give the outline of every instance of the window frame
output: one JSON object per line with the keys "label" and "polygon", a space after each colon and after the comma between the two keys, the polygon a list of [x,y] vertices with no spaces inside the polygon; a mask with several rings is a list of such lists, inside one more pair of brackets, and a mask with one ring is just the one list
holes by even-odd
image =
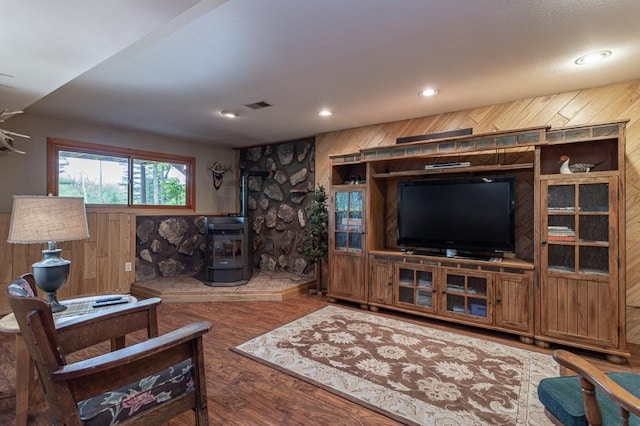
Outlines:
{"label": "window frame", "polygon": [[195,210],[195,169],[196,161],[195,157],[191,157],[106,145],[57,138],[47,137],[47,194],[58,195],[59,177],[59,151],[67,151],[101,155],[112,155],[126,158],[128,162],[129,176],[131,173],[133,160],[144,160],[185,164],[187,169],[185,180],[186,190],[185,205],[165,205],[133,204],[133,191],[132,180],[129,179],[127,191],[127,204],[86,204],[91,207],[103,207],[129,209],[164,209]]}

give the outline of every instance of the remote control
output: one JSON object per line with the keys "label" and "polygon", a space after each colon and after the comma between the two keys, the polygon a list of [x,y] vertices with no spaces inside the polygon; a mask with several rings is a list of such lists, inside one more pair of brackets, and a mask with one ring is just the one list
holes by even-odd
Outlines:
{"label": "remote control", "polygon": [[95,301],[92,305],[93,308],[95,308],[114,305],[119,304],[124,304],[129,302],[127,298],[117,298],[119,299],[114,299],[106,301]]}
{"label": "remote control", "polygon": [[100,303],[113,301],[120,300],[124,297],[121,296],[115,296],[111,297],[107,297],[101,298],[95,300],[94,303]]}

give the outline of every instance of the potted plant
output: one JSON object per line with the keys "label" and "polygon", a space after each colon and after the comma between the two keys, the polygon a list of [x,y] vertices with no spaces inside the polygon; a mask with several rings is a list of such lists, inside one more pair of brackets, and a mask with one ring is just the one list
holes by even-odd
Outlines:
{"label": "potted plant", "polygon": [[313,198],[307,210],[307,224],[302,234],[300,251],[308,262],[310,266],[315,266],[316,286],[316,291],[318,295],[322,295],[322,271],[323,261],[327,261],[328,251],[328,223],[327,194],[323,186],[319,184],[313,194]]}

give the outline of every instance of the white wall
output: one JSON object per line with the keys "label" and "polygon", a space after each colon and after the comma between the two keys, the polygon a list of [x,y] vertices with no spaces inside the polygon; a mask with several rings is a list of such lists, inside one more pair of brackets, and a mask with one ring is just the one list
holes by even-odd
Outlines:
{"label": "white wall", "polygon": [[[44,195],[46,190],[46,137],[53,137],[149,151],[196,157],[196,212],[209,214],[237,212],[239,192],[237,184],[237,152],[233,149],[216,147],[153,134],[85,124],[25,114],[21,114],[11,118],[1,125],[4,129],[28,135],[30,139],[16,138],[14,143],[16,148],[27,153],[24,155],[0,151],[0,213],[11,213],[12,195]],[[222,186],[219,190],[215,190],[212,183],[211,173],[206,169],[216,161],[232,165],[233,170],[225,173]]]}

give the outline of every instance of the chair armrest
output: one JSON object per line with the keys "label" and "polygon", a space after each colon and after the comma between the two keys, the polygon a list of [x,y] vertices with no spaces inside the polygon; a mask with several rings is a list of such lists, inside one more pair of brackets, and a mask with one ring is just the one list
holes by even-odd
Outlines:
{"label": "chair armrest", "polygon": [[623,407],[630,412],[640,416],[640,400],[610,378],[602,371],[581,357],[565,350],[555,350],[553,356],[554,360],[563,366],[573,371],[580,376],[599,389],[602,393],[606,395],[617,404]]}
{"label": "chair armrest", "polygon": [[115,306],[111,309],[98,311],[94,314],[60,320],[56,325],[56,329],[64,353],[68,354],[108,340],[114,339],[135,331],[146,329],[148,337],[158,337],[157,314],[157,307],[161,302],[161,298],[151,298],[146,300]]}
{"label": "chair armrest", "polygon": [[210,330],[212,324],[202,321],[185,326],[168,333],[119,350],[101,355],[64,366],[52,374],[52,380],[58,382],[68,381],[76,400],[81,400],[119,387],[162,370],[191,357],[202,358],[202,336]]}

